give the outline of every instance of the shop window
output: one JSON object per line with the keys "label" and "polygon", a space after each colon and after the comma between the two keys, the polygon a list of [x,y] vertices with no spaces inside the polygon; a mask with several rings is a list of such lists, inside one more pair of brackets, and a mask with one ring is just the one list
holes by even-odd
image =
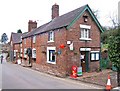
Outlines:
{"label": "shop window", "polygon": [[96,61],[94,60],[98,61],[99,59],[99,52],[95,52],[91,53],[91,61]]}
{"label": "shop window", "polygon": [[47,47],[47,62],[49,63],[56,64],[56,58],[55,51],[55,47]]}

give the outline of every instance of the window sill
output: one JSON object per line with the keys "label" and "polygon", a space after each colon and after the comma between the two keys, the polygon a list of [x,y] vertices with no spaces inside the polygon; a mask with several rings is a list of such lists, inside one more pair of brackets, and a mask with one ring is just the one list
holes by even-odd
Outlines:
{"label": "window sill", "polygon": [[100,60],[98,60],[91,60],[91,62],[96,62]]}
{"label": "window sill", "polygon": [[35,58],[37,57],[33,57],[31,58]]}
{"label": "window sill", "polygon": [[91,41],[93,39],[89,38],[79,38],[80,40],[85,41]]}
{"label": "window sill", "polygon": [[55,41],[49,41],[46,43],[51,43]]}
{"label": "window sill", "polygon": [[53,62],[47,61],[47,63],[54,64],[56,64],[56,62]]}

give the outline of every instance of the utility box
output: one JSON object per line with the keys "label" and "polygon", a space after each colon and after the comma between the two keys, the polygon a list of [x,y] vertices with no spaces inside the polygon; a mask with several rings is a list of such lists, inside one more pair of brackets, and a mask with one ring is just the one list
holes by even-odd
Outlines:
{"label": "utility box", "polygon": [[82,67],[78,67],[77,71],[77,75],[80,76],[82,76]]}

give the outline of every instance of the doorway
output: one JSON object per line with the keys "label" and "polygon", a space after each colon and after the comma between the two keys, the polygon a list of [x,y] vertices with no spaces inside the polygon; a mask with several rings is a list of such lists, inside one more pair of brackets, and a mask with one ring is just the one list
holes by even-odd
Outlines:
{"label": "doorway", "polygon": [[81,55],[80,58],[81,56],[81,61],[82,71],[84,72],[88,72],[89,68],[89,51],[81,51]]}

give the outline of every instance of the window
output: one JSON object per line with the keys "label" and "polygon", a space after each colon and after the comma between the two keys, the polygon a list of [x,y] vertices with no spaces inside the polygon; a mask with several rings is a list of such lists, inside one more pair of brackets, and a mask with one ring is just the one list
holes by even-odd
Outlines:
{"label": "window", "polygon": [[27,48],[25,48],[24,51],[24,57],[27,58]]}
{"label": "window", "polygon": [[89,38],[89,29],[87,29],[81,28],[81,38]]}
{"label": "window", "polygon": [[50,42],[54,42],[54,32],[52,31],[51,30],[48,34],[48,41]]}
{"label": "window", "polygon": [[56,64],[56,60],[55,51],[55,47],[47,47],[47,62],[49,63]]}
{"label": "window", "polygon": [[22,58],[22,47],[20,51],[20,55]]}
{"label": "window", "polygon": [[99,60],[99,52],[92,52],[91,55],[91,61],[98,60]]}
{"label": "window", "polygon": [[20,47],[22,47],[22,43],[21,42]]}
{"label": "window", "polygon": [[80,24],[80,32],[81,30],[80,35],[80,40],[91,40],[90,37],[90,32],[91,26],[87,25]]}
{"label": "window", "polygon": [[18,50],[14,50],[14,57],[18,56],[17,55]]}
{"label": "window", "polygon": [[11,47],[13,45],[11,40]]}
{"label": "window", "polygon": [[16,57],[16,54],[17,50],[14,50],[14,57]]}
{"label": "window", "polygon": [[34,47],[32,50],[32,58],[36,58],[36,49]]}
{"label": "window", "polygon": [[33,36],[33,43],[36,43],[36,36]]}
{"label": "window", "polygon": [[21,37],[21,43],[22,41],[22,35]]}
{"label": "window", "polygon": [[24,44],[26,44],[26,39],[24,39]]}

